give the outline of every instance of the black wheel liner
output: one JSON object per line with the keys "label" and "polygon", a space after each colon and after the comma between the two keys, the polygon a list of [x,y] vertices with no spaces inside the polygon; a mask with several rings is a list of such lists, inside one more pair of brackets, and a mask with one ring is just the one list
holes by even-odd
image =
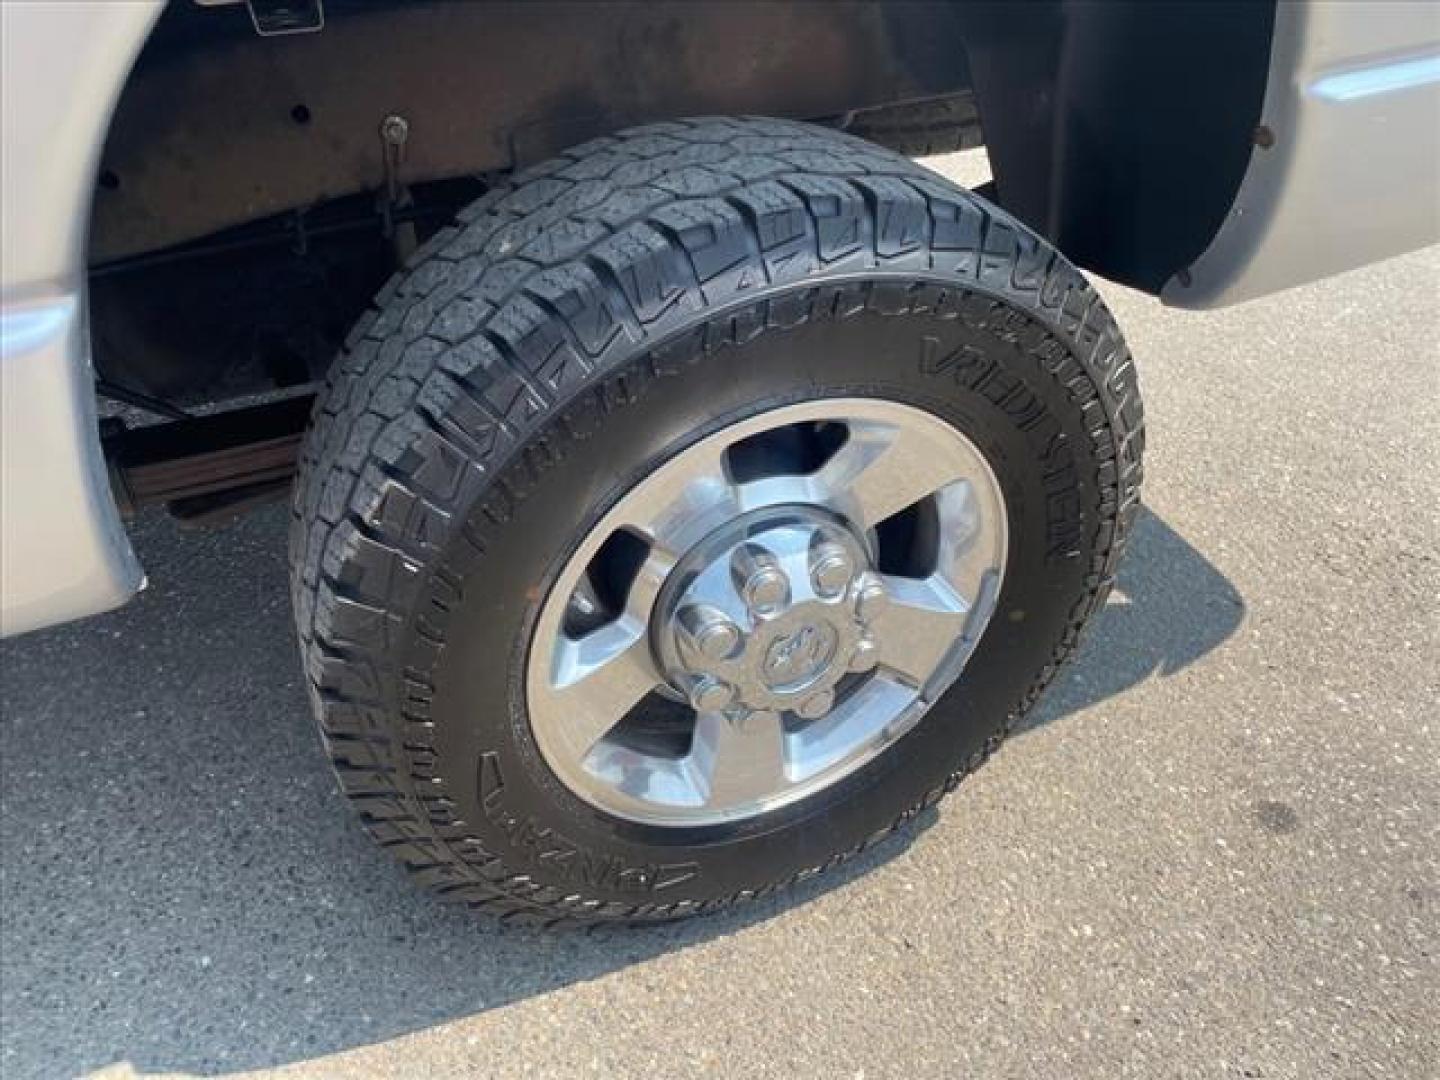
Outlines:
{"label": "black wheel liner", "polygon": [[[302,458],[291,542],[297,624],[320,727],[342,783],[374,837],[435,892],[508,917],[540,922],[646,921],[719,908],[814,875],[900,827],[984,760],[1072,652],[1085,621],[1103,601],[1137,506],[1144,428],[1132,361],[1104,304],[1069,264],[1006,215],[900,157],[839,133],[781,121],[716,119],[648,126],[584,145],[489,194],[424,247],[382,293],[333,367]],[[717,424],[787,400],[867,392],[911,401],[955,422],[987,451],[1011,502],[1012,569],[995,618],[961,682],[896,749],[831,792],[739,828],[667,835],[603,816],[565,793],[533,752],[518,686],[527,624],[567,548],[638,471]]]}

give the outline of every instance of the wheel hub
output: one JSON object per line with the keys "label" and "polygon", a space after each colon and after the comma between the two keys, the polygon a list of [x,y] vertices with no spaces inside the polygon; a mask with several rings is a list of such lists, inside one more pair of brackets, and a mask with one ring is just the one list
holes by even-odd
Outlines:
{"label": "wheel hub", "polygon": [[738,520],[697,545],[681,560],[658,604],[652,632],[667,680],[700,712],[722,711],[735,718],[751,712],[790,712],[804,719],[816,719],[831,711],[838,682],[850,671],[868,669],[878,649],[865,617],[883,588],[861,540],[848,528],[822,512],[806,507],[775,507]]}

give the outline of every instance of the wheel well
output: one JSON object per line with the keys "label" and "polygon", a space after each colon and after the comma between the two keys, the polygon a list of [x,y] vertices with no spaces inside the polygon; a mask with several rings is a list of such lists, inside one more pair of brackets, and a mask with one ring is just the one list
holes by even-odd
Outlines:
{"label": "wheel well", "polygon": [[1023,20],[1004,4],[979,4],[965,29],[977,102],[1001,203],[1082,266],[1155,295],[1204,251],[1229,212],[1251,156],[1270,144],[1260,127],[1276,7],[1270,0],[1173,0],[1162,4],[1068,2],[1028,5]]}
{"label": "wheel well", "polygon": [[[174,0],[159,20],[120,97],[103,152],[90,229],[92,328],[98,372],[113,389],[178,402],[207,402],[312,382],[322,374],[344,333],[405,253],[497,178],[584,140],[636,123],[703,114],[766,114],[842,125],[911,153],[934,147],[923,128],[936,115],[978,117],[991,158],[999,201],[1083,266],[1153,292],[1201,252],[1227,213],[1250,153],[1263,94],[1273,13],[1272,3],[1076,4],[1061,0],[1025,5],[939,2],[704,0],[688,3],[420,0],[324,0],[324,29],[281,37],[257,37],[244,4]],[[949,145],[972,145],[980,128],[972,127]]]}
{"label": "wheel well", "polygon": [[856,110],[969,89],[969,76],[956,9],[947,5],[846,0],[831,4],[730,0],[661,4],[616,0],[601,3],[533,2],[472,3],[461,0],[325,0],[323,30],[280,37],[257,37],[244,4],[204,5],[182,0],[169,5],[142,54],[118,105],[106,145],[91,240],[94,259],[109,260],[182,242],[249,220],[383,186],[387,175],[380,126],[391,115],[409,122],[401,173],[407,184],[525,167],[579,142],[632,124],[702,114],[771,114],[802,119],[841,118]]}
{"label": "wheel well", "polygon": [[[971,80],[953,6],[852,0],[830,4],[760,0],[701,0],[693,3],[419,0],[325,0],[323,30],[280,37],[258,37],[244,4],[174,0],[160,18],[121,95],[103,152],[90,230],[91,297],[97,365],[108,386],[177,402],[209,401],[312,380],[322,372],[347,329],[407,250],[485,190],[490,179],[545,159],[563,148],[635,123],[702,114],[767,114],[845,125],[875,107],[967,94]],[[382,128],[405,137],[387,144]]]}

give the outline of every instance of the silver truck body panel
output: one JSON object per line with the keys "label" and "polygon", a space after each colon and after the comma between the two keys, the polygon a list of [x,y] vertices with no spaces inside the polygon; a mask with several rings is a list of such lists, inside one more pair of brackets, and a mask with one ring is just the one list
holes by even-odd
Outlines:
{"label": "silver truck body panel", "polygon": [[1161,296],[1167,304],[1189,308],[1213,308],[1237,303],[1440,242],[1440,4],[1353,1],[1348,3],[1281,3],[1278,8],[1262,124],[1275,138],[1270,148],[1257,147],[1226,221],[1199,260],[1167,284]]}
{"label": "silver truck body panel", "polygon": [[92,381],[88,369],[88,340],[80,296],[69,292],[26,305],[7,306],[0,318],[0,401],[4,401],[0,447],[0,633],[6,636],[120,605],[142,586],[142,575],[117,515],[97,441]]}
{"label": "silver truck body panel", "polygon": [[98,442],[85,307],[85,246],[94,178],[109,119],[128,72],[163,5],[163,0],[73,0],[64,3],[0,4],[0,236],[0,529],[0,635],[8,635],[104,610],[124,602],[142,586],[143,578],[120,522]]}

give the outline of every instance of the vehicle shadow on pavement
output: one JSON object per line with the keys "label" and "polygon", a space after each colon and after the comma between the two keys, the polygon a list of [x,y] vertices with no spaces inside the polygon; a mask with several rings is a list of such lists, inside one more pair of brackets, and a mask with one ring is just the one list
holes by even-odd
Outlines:
{"label": "vehicle shadow on pavement", "polygon": [[[141,522],[135,541],[156,585],[120,612],[5,643],[0,649],[3,898],[0,1072],[9,1077],[72,1075],[126,1063],[139,1073],[182,1071],[207,1075],[285,1064],[394,1038],[592,978],[756,923],[848,883],[899,855],[936,814],[827,879],[737,913],[650,930],[545,935],[505,928],[429,901],[363,836],[336,792],[312,730],[290,627],[284,564],[284,513],[277,507],[218,534],[183,534],[158,516]],[[1148,677],[1181,669],[1229,637],[1244,614],[1240,597],[1216,569],[1161,520],[1141,516],[1117,591],[1073,664],[1027,727],[1058,720]]]}
{"label": "vehicle shadow on pavement", "polygon": [[1087,631],[1075,662],[1066,669],[1018,730],[1024,732],[1097,704],[1153,676],[1168,676],[1179,672],[1217,647],[1239,628],[1246,609],[1241,595],[1216,567],[1157,516],[1142,507],[1108,603]]}

